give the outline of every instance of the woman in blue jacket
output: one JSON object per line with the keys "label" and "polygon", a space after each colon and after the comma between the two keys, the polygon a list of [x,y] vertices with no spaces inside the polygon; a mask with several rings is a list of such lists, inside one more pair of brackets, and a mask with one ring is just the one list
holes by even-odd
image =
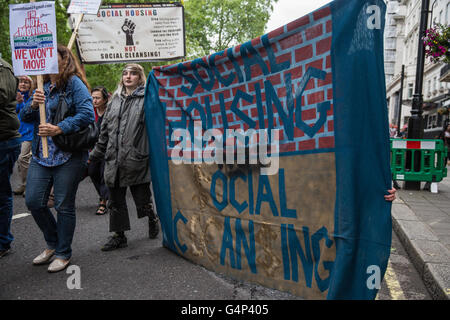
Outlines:
{"label": "woman in blue jacket", "polygon": [[[26,203],[35,221],[43,233],[47,248],[33,260],[33,264],[40,265],[49,262],[52,256],[56,257],[48,268],[49,273],[64,270],[69,264],[72,254],[71,246],[74,233],[76,220],[75,213],[75,200],[79,182],[86,167],[88,152],[66,152],[59,149],[52,141],[52,137],[61,134],[69,134],[77,131],[95,121],[93,105],[86,78],[73,54],[65,46],[57,45],[59,74],[44,75],[44,90],[36,90],[31,101],[23,108],[20,114],[23,121],[34,123],[34,133],[32,145],[33,154],[28,173],[27,182]],[[57,108],[60,95],[65,92],[65,100],[71,110],[76,111],[74,115],[66,118],[56,125],[51,124],[51,120]],[[47,204],[52,185],[54,189],[55,207],[57,214],[56,221]],[[47,124],[39,124],[39,103],[45,103]],[[48,147],[48,157],[44,159],[42,148],[41,137],[47,137]]]}
{"label": "woman in blue jacket", "polygon": [[[26,181],[27,173],[29,165],[31,158],[31,146],[33,138],[33,132],[34,126],[30,123],[24,122],[21,120],[19,115],[20,125],[19,132],[21,135],[21,142],[22,140],[21,148],[21,152],[17,161],[17,169],[19,174],[20,180],[20,185],[13,191],[15,195],[20,195],[24,194],[26,187]],[[31,98],[31,94],[34,88],[32,78],[28,76],[18,76],[19,82],[18,87],[16,113],[20,114],[20,112]]]}

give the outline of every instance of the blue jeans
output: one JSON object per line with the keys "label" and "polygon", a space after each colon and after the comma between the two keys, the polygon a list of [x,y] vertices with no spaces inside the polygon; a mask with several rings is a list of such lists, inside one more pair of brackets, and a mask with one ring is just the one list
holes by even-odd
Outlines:
{"label": "blue jeans", "polygon": [[0,142],[0,250],[6,250],[10,248],[10,245],[14,238],[10,231],[13,212],[13,208],[12,191],[10,182],[10,178],[13,170],[14,164],[20,154],[21,142],[19,138]]}
{"label": "blue jeans", "polygon": [[[86,170],[86,166],[87,154],[73,154],[71,158],[65,163],[59,166],[51,167],[46,167],[39,164],[32,158],[28,172],[27,181],[26,204],[39,228],[43,233],[48,249],[53,249],[57,258],[66,260],[71,258],[72,252],[71,246],[76,224],[75,207],[76,192],[84,170]],[[57,221],[47,206],[49,196],[52,186],[54,187],[55,208],[57,212]]]}

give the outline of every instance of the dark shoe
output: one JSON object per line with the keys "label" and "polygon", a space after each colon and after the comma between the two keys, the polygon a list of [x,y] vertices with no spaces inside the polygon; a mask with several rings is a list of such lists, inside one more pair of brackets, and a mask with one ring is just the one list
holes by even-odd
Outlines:
{"label": "dark shoe", "polygon": [[7,255],[10,251],[10,249],[3,249],[1,250],[0,251],[0,258],[1,258]]}
{"label": "dark shoe", "polygon": [[108,242],[100,249],[103,251],[111,251],[116,249],[121,248],[127,247],[127,238],[124,236],[119,236],[118,234],[114,234],[114,235],[110,237]]}
{"label": "dark shoe", "polygon": [[159,233],[159,226],[158,222],[159,220],[156,216],[152,217],[149,216],[149,222],[148,220],[149,228],[149,238],[152,239],[158,238],[157,237]]}
{"label": "dark shoe", "polygon": [[159,227],[158,222],[159,220],[153,209],[153,203],[150,202],[143,208],[145,211],[149,219],[148,221],[149,229],[149,237],[150,239],[154,239],[158,236],[159,232]]}
{"label": "dark shoe", "polygon": [[107,213],[107,209],[105,204],[99,204],[98,208],[96,212],[96,215],[103,215]]}

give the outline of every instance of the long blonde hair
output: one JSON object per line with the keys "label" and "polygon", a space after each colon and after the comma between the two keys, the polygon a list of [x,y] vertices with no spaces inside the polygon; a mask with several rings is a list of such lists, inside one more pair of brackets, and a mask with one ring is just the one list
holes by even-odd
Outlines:
{"label": "long blonde hair", "polygon": [[[138,73],[139,75],[139,82],[138,87],[141,86],[145,86],[146,84],[146,78],[145,74],[144,69],[141,65],[133,63],[131,63],[126,65],[122,71],[123,72],[127,70],[134,71]],[[123,76],[122,74],[116,90],[113,95],[119,94],[119,96],[122,92],[124,88],[123,80]]]}

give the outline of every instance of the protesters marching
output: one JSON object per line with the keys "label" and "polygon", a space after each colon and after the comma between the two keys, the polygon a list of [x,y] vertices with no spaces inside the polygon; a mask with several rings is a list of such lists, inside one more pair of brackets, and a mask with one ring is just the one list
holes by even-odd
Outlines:
{"label": "protesters marching", "polygon": [[[301,27],[298,22],[258,41],[253,41],[209,58],[181,62],[186,56],[184,33],[184,8],[181,4],[147,5],[143,3],[132,14],[133,19],[117,14],[121,8],[108,9],[104,17],[115,18],[99,36],[88,23],[91,19],[94,25],[103,18],[98,7],[78,34],[85,13],[81,13],[69,45],[56,44],[56,25],[53,32],[48,13],[20,5],[20,10],[10,10],[22,20],[11,30],[13,67],[0,58],[0,258],[11,255],[11,221],[32,214],[16,224],[34,230],[24,242],[29,254],[27,267],[35,272],[70,273],[77,256],[89,257],[78,264],[83,267],[83,279],[93,279],[87,264],[96,264],[103,274],[115,274],[117,265],[110,267],[114,255],[127,263],[143,256],[134,252],[132,234],[135,230],[132,219],[136,217],[145,227],[145,244],[156,245],[161,230],[164,245],[182,256],[209,259],[213,270],[217,266],[238,273],[250,271],[255,278],[267,276],[270,282],[291,281],[298,286],[298,272],[303,266],[306,282],[308,268],[321,294],[327,290],[339,263],[347,259],[361,270],[369,265],[388,261],[391,204],[396,198],[396,188],[390,186],[387,153],[381,153],[366,163],[358,159],[369,159],[370,152],[356,158],[358,139],[343,152],[340,132],[348,134],[342,127],[340,100],[335,95],[334,58],[326,60],[334,43],[329,35],[321,35],[306,59],[302,57],[302,34],[312,29],[302,29],[296,37],[293,31]],[[276,177],[250,171],[248,175],[231,175],[210,163],[176,164],[169,155],[173,129],[191,129],[199,117],[204,130],[283,129],[283,150],[277,153],[271,148],[271,158],[283,158]],[[367,128],[379,128],[368,133],[365,140],[381,150],[387,140],[379,110],[372,107]],[[88,64],[124,63],[119,66],[108,66],[107,78],[94,76]],[[328,14],[309,15],[307,24],[320,22],[320,30],[329,33]],[[181,61],[176,67],[157,67],[147,76],[142,63]],[[373,172],[374,182],[362,197],[357,183]],[[407,125],[401,129],[392,124],[388,132],[390,138],[407,138]],[[13,218],[13,200],[23,202],[29,212]],[[154,48],[139,48],[145,42],[150,42],[149,34],[156,39]],[[86,60],[83,54],[100,52],[101,59]],[[86,31],[97,39],[91,42],[79,40]],[[14,190],[11,184],[14,165],[16,169],[18,185]],[[289,49],[278,43],[284,33],[293,38],[280,43],[289,44]],[[82,50],[82,44],[96,42],[98,47]],[[75,38],[78,45],[78,58],[71,46]],[[312,63],[313,57],[321,55],[324,63]],[[350,245],[348,258],[339,246]],[[114,29],[112,40],[103,35]],[[307,264],[302,257],[303,247],[308,258]],[[353,253],[353,242],[361,247]],[[159,27],[147,33],[153,23]],[[378,101],[381,95],[373,94],[374,101]],[[182,13],[178,20],[172,11]],[[85,243],[95,254],[87,253]],[[161,11],[174,7],[167,15]],[[126,202],[130,193],[134,203]],[[39,33],[27,36],[24,31]],[[125,270],[134,276],[132,267]],[[450,128],[444,137],[450,139]],[[380,229],[381,238],[374,237]],[[368,103],[361,103],[361,111]]]}

